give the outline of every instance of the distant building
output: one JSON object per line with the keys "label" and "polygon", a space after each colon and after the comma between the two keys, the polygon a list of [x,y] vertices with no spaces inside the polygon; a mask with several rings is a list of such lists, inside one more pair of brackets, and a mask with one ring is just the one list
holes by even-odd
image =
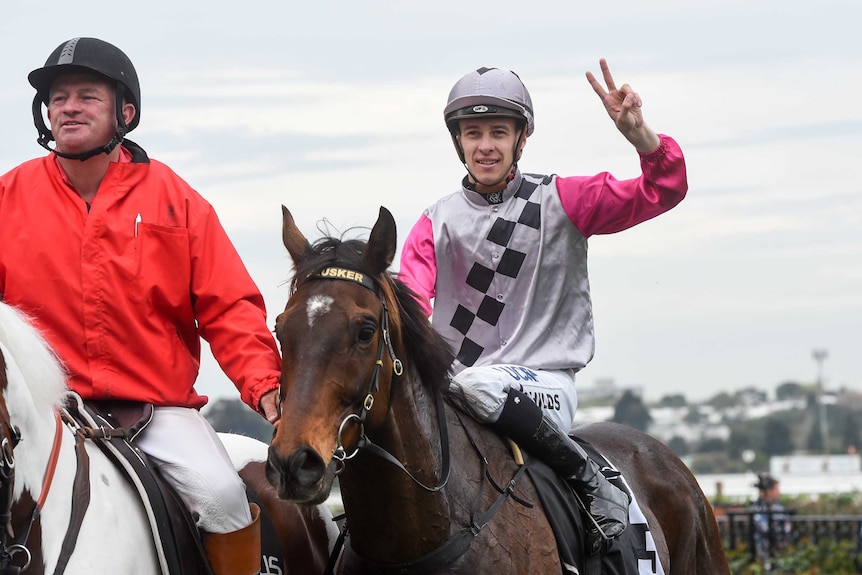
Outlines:
{"label": "distant building", "polygon": [[[690,444],[709,439],[716,439],[727,440],[730,435],[730,427],[723,423],[721,415],[709,406],[701,405],[699,406],[671,407],[656,407],[649,409],[652,420],[648,430],[649,434],[668,444],[675,437],[681,438]],[[692,421],[691,414],[692,409],[698,410],[698,421]]]}
{"label": "distant building", "polygon": [[592,386],[578,386],[578,394],[579,402],[585,402],[606,400],[617,401],[627,390],[638,397],[643,397],[643,386],[617,386],[614,378],[596,378]]}
{"label": "distant building", "polygon": [[770,461],[770,473],[777,476],[828,474],[832,475],[851,474],[859,474],[862,470],[862,457],[856,453],[848,455],[801,455],[771,456]]}

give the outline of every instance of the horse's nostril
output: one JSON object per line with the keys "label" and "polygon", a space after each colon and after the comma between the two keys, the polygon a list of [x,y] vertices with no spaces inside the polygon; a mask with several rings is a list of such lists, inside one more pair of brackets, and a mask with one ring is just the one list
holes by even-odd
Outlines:
{"label": "horse's nostril", "polygon": [[296,451],[288,460],[288,468],[290,475],[296,479],[300,485],[309,486],[319,482],[325,473],[325,465],[322,459],[316,451],[309,446],[303,446]]}

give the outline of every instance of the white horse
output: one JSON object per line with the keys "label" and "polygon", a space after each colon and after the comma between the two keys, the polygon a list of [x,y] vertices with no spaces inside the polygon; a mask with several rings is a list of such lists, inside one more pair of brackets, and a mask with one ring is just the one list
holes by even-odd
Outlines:
{"label": "white horse", "polygon": [[[53,573],[61,555],[61,547],[69,529],[74,497],[73,483],[77,467],[74,432],[59,420],[58,411],[68,394],[62,364],[27,318],[14,308],[0,301],[0,368],[0,391],[2,395],[0,402],[0,493],[11,486],[11,509],[3,509],[4,503],[0,496],[0,523],[4,513],[11,511],[11,535],[6,535],[7,526],[0,524],[0,572],[5,561],[17,566],[31,563],[27,573]],[[98,447],[88,440],[85,444],[89,459],[90,501],[65,571],[69,575],[100,573],[121,573],[125,575],[169,573],[163,557],[159,557],[147,514],[139,496],[121,471]],[[272,514],[287,515],[288,533],[284,529],[278,534],[284,548],[290,547],[294,557],[284,554],[289,560],[303,563],[274,565],[283,574],[321,572],[336,535],[331,513],[325,506],[300,509],[261,492],[265,487],[254,485]],[[259,441],[227,434],[222,437],[239,472],[259,465],[261,478],[267,446]],[[38,521],[28,528],[37,506]]]}

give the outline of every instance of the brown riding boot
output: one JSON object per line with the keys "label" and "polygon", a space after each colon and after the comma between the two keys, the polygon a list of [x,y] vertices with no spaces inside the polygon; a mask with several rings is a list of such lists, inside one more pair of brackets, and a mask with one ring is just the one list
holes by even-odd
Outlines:
{"label": "brown riding boot", "polygon": [[250,507],[252,522],[244,528],[228,533],[204,533],[203,538],[203,544],[213,575],[254,575],[260,573],[261,567],[261,540],[259,516],[261,511],[257,504],[251,503]]}

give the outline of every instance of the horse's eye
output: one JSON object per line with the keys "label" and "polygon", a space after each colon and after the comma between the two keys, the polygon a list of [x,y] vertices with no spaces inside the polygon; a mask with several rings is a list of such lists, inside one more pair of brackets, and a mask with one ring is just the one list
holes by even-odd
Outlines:
{"label": "horse's eye", "polygon": [[358,343],[366,344],[372,341],[374,336],[376,332],[376,325],[372,323],[367,322],[360,326],[357,336]]}

